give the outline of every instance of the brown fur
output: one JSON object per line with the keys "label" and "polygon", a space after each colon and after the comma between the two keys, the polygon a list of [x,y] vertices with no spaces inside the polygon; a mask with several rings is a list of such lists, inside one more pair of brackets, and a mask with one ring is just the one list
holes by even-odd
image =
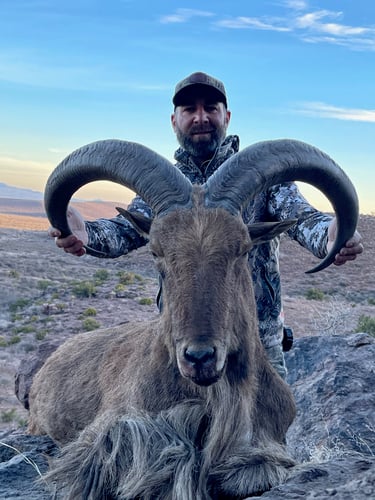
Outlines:
{"label": "brown fur", "polygon": [[[154,221],[150,233],[150,247],[163,280],[163,311],[158,320],[82,334],[70,339],[51,356],[35,378],[30,395],[30,433],[47,433],[58,442],[65,445],[50,474],[50,478],[57,479],[64,488],[64,498],[85,499],[119,498],[124,499],[175,499],[179,500],[241,498],[266,490],[284,480],[293,462],[285,452],[285,435],[296,413],[291,391],[269,364],[259,338],[252,284],[246,256],[251,244],[248,232],[240,217],[234,217],[222,209],[203,208],[201,189],[195,188],[193,209],[176,211]],[[202,352],[210,348],[214,357],[203,364],[189,362],[186,352]]]}

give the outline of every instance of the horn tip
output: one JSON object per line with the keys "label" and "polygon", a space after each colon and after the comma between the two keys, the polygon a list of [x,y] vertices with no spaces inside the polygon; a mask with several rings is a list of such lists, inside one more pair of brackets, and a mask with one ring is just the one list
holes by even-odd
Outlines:
{"label": "horn tip", "polygon": [[327,256],[325,259],[316,266],[311,269],[307,271],[305,271],[305,274],[312,274],[323,270],[330,266],[333,262],[334,261],[334,257]]}

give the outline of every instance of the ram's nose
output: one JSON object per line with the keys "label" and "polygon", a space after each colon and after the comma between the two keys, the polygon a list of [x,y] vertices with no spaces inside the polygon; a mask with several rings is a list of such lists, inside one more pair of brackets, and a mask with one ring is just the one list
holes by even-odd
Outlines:
{"label": "ram's nose", "polygon": [[185,349],[184,355],[185,359],[190,363],[197,364],[197,365],[201,364],[202,365],[208,362],[212,362],[215,358],[215,347],[209,347],[198,349],[193,347],[189,348],[189,347]]}
{"label": "ram's nose", "polygon": [[181,351],[181,355],[178,359],[179,368],[182,375],[196,384],[202,386],[208,386],[216,382],[220,378],[223,367],[223,363],[218,362],[218,352],[215,346],[198,344],[192,344],[187,346]]}

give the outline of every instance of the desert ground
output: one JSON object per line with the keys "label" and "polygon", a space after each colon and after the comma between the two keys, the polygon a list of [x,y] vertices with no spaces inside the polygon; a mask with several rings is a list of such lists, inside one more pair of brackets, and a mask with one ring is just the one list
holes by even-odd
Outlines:
{"label": "desert ground", "polygon": [[[147,246],[121,258],[110,260],[86,256],[79,258],[68,255],[56,248],[53,240],[47,236],[48,223],[42,215],[21,215],[8,213],[0,213],[0,435],[25,424],[28,415],[14,395],[14,377],[21,359],[37,350],[43,341],[58,341],[82,331],[124,323],[133,320],[143,320],[155,316],[157,312],[154,298],[157,290],[157,281],[151,257]],[[281,239],[280,262],[286,323],[293,328],[295,337],[322,335],[356,331],[362,317],[375,319],[375,254],[374,250],[375,216],[361,215],[359,229],[363,237],[365,252],[359,259],[342,267],[332,266],[321,272],[311,275],[304,272],[317,264],[317,259],[286,236]],[[107,212],[99,216],[110,216]]]}

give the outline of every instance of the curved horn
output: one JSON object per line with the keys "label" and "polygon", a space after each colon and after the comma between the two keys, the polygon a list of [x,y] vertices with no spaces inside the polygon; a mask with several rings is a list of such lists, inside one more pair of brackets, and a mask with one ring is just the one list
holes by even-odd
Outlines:
{"label": "curved horn", "polygon": [[311,273],[319,271],[329,266],[334,260],[335,256],[355,232],[358,220],[358,199],[354,186],[343,170],[328,156],[317,148],[299,141],[291,140],[276,140],[261,142],[246,148],[228,159],[214,175],[210,177],[206,183],[206,206],[222,206],[232,213],[238,213],[260,192],[274,185],[291,181],[304,181],[314,186],[325,194],[333,206],[337,220],[337,236],[333,247],[327,256],[316,267],[306,272]]}
{"label": "curved horn", "polygon": [[49,177],[45,188],[44,201],[47,215],[52,226],[60,230],[63,237],[71,234],[66,215],[67,206],[73,194],[81,187],[90,182],[101,180],[111,181],[124,185],[139,194],[150,206],[155,213],[160,214],[166,212],[176,206],[189,206],[192,185],[186,177],[166,159],[141,144],[118,140],[104,140],[89,144],[78,149],[72,153],[59,164]]}

